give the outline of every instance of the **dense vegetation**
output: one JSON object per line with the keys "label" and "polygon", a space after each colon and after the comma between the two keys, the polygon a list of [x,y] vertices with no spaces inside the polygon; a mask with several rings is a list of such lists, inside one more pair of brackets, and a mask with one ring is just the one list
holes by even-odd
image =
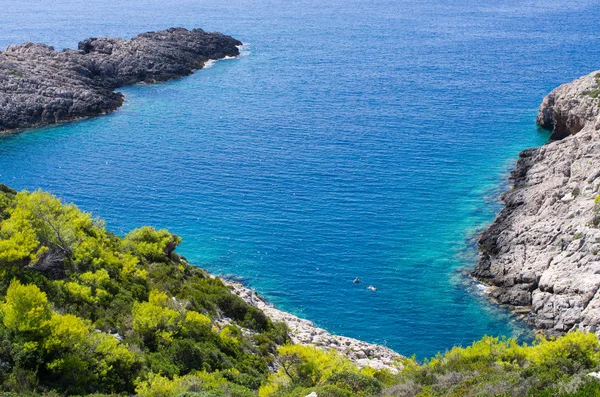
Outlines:
{"label": "dense vegetation", "polygon": [[231,389],[241,396],[252,394],[266,378],[274,359],[277,346],[286,342],[285,327],[270,322],[262,312],[246,304],[219,281],[198,268],[189,265],[174,251],[181,239],[165,231],[142,227],[121,238],[106,231],[102,222],[70,205],[64,205],[55,197],[43,192],[16,192],[2,185],[0,191],[0,296],[4,297],[0,325],[0,381],[4,390],[22,393],[32,391],[42,392],[54,390],[62,394],[110,393],[147,394],[148,385],[160,379],[198,375],[197,388],[211,390]]}
{"label": "dense vegetation", "polygon": [[552,341],[541,338],[531,345],[519,345],[515,340],[486,337],[466,348],[454,348],[443,355],[439,355],[420,366],[407,361],[407,365],[398,378],[398,383],[387,390],[386,395],[393,396],[498,396],[587,397],[600,396],[600,382],[589,374],[600,367],[600,346],[596,335],[573,332]]}
{"label": "dense vegetation", "polygon": [[410,359],[404,360],[404,370],[399,374],[365,368],[361,370],[334,351],[327,352],[311,347],[288,344],[287,331],[283,325],[272,323],[263,313],[232,294],[224,284],[200,269],[189,265],[175,250],[181,239],[165,231],[143,226],[121,238],[107,231],[102,222],[44,192],[17,192],[0,184],[0,391],[4,395],[79,395],[94,394],[197,397],[305,397],[314,391],[319,397],[418,396],[600,396],[600,382],[587,374],[600,368],[600,345],[595,335],[575,332],[553,341],[540,339],[530,346],[517,344],[514,340],[487,337],[466,348],[455,348],[422,364]]}

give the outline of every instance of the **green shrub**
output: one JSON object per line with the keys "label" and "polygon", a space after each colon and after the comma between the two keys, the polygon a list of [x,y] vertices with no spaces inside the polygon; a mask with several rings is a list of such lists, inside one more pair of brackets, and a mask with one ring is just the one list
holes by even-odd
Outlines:
{"label": "green shrub", "polygon": [[334,385],[325,385],[320,387],[315,388],[314,390],[319,397],[348,397],[364,395],[365,394],[356,394],[346,388],[341,388]]}
{"label": "green shrub", "polygon": [[[519,345],[515,340],[486,337],[465,348],[455,347],[445,354],[441,354],[421,365],[409,362],[398,378],[398,384],[385,390],[383,395],[392,396],[513,396],[517,395],[538,396],[547,396],[578,395],[580,389],[595,390],[595,386],[587,374],[600,367],[600,345],[595,334],[572,332],[554,340],[538,339],[533,345]],[[580,378],[585,380],[578,384]],[[566,389],[576,389],[571,392]]]}
{"label": "green shrub", "polygon": [[335,386],[339,388],[348,389],[356,396],[365,396],[378,395],[383,390],[383,384],[373,377],[354,372],[346,371],[344,372],[339,372],[335,373],[327,379],[326,383]]}

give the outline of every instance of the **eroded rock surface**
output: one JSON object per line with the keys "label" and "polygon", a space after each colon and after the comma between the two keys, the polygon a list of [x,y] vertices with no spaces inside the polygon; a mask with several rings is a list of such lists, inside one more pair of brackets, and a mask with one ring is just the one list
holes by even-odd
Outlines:
{"label": "eroded rock surface", "polygon": [[91,38],[80,42],[77,50],[56,51],[53,47],[43,44],[26,43],[8,47],[4,53],[0,52],[0,132],[102,114],[115,110],[123,103],[122,94],[115,92],[116,88],[140,82],[163,81],[191,74],[194,70],[202,68],[207,60],[239,55],[238,47],[242,43],[231,37],[216,33],[207,33],[200,29],[188,30],[180,27],[167,30],[141,34],[130,40],[115,38]]}
{"label": "eroded rock surface", "polygon": [[600,198],[600,122],[599,99],[596,93],[600,80],[598,71],[553,90],[545,99],[540,107],[537,122],[543,127],[552,129],[551,142],[541,147],[523,151],[511,176],[515,186],[501,197],[506,205],[494,222],[480,238],[481,257],[472,275],[495,286],[490,295],[503,304],[530,308],[530,319],[536,328],[552,335],[559,335],[574,328],[600,333]]}

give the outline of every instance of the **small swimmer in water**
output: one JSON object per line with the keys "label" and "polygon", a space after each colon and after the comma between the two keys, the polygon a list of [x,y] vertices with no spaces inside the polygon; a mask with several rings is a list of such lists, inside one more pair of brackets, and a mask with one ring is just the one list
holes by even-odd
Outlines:
{"label": "small swimmer in water", "polygon": [[370,285],[366,288],[372,291],[377,291],[377,288],[371,285]]}
{"label": "small swimmer in water", "polygon": [[353,281],[354,284],[355,282],[355,284],[360,282],[360,280],[357,276]]}

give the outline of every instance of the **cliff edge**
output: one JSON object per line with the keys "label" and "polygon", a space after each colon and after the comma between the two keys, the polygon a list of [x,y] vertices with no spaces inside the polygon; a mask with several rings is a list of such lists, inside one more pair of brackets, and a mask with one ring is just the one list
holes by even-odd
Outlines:
{"label": "cliff edge", "polygon": [[542,102],[537,119],[538,125],[552,131],[549,143],[541,147],[523,151],[511,176],[514,186],[501,197],[505,206],[493,223],[481,236],[479,242],[481,253],[480,260],[471,275],[494,286],[490,295],[500,303],[529,309],[529,319],[535,328],[551,335],[560,335],[572,329],[600,332],[600,82],[600,72],[595,72],[554,89]]}
{"label": "cliff edge", "polygon": [[216,33],[207,33],[200,29],[188,30],[180,27],[162,31],[143,33],[130,40],[115,38],[90,38],[79,43],[78,50],[66,49],[57,53],[53,47],[43,44],[27,43],[8,47],[4,53],[0,52],[0,132],[103,114],[117,109],[123,102],[122,94],[115,92],[116,88],[140,82],[152,83],[185,76],[202,67],[207,60],[240,55],[237,47],[243,43],[231,37]]}

